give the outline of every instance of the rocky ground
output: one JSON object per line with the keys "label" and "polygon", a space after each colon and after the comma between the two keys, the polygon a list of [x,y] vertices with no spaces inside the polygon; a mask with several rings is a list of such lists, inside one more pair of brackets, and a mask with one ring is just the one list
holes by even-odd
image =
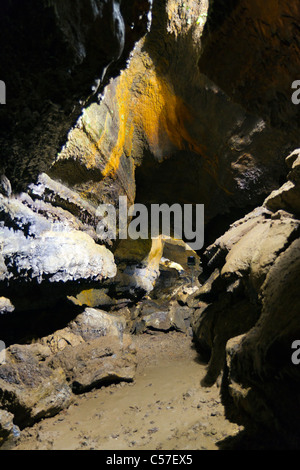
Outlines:
{"label": "rocky ground", "polygon": [[89,393],[75,396],[70,407],[54,417],[44,420],[30,428],[23,429],[19,439],[14,444],[10,441],[3,447],[18,450],[93,450],[174,450],[178,449],[201,450],[216,450],[225,445],[229,438],[238,435],[241,428],[225,419],[219,395],[219,388],[217,384],[210,388],[201,388],[200,381],[205,374],[205,365],[200,362],[193,347],[190,336],[178,332],[162,333],[146,334],[134,337],[134,344],[137,350],[138,367],[134,383],[122,383],[93,390]]}

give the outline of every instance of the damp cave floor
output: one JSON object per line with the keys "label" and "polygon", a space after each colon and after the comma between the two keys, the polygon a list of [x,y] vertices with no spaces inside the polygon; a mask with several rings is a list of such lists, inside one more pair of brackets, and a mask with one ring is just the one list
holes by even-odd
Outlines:
{"label": "damp cave floor", "polygon": [[134,383],[121,383],[95,389],[88,393],[75,395],[71,406],[54,417],[46,419],[22,431],[20,439],[12,450],[182,450],[221,450],[228,440],[234,439],[244,430],[226,419],[220,397],[220,387],[216,384],[210,388],[202,388],[199,383],[206,371],[206,365],[201,363],[195,350],[190,336],[177,332],[146,334],[132,337],[137,351],[138,366]]}

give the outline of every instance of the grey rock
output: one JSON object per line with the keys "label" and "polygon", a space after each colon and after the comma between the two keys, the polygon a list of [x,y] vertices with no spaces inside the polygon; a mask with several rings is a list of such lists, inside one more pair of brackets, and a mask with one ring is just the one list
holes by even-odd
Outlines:
{"label": "grey rock", "polygon": [[0,178],[0,193],[5,196],[8,197],[10,197],[12,193],[12,191],[11,184],[9,180],[5,175],[1,175]]}
{"label": "grey rock", "polygon": [[[69,287],[65,289],[65,297],[71,292],[70,283],[77,290],[80,282],[99,284],[103,279],[115,277],[116,273],[116,267],[113,254],[105,247],[96,244],[89,234],[69,224],[69,219],[51,220],[37,213],[22,201],[16,198],[6,198],[0,197],[0,292],[6,292],[8,283],[13,290],[14,284],[23,283],[23,298],[30,285],[42,285],[49,290],[49,286],[56,285],[61,292],[55,293],[52,289],[50,297],[53,301],[56,295],[63,295],[63,289],[62,285],[68,283]],[[26,300],[22,301],[18,297],[21,293],[14,289],[12,301],[16,308],[28,308]],[[47,298],[35,299],[46,305],[49,301],[49,294]]]}
{"label": "grey rock", "polygon": [[13,414],[5,410],[0,409],[0,447],[2,446],[5,441],[9,438],[16,439],[20,436],[20,431],[18,427],[13,423],[14,416]]}
{"label": "grey rock", "polygon": [[135,328],[137,332],[148,331],[146,332],[157,331],[168,332],[174,330],[187,333],[190,323],[193,310],[186,306],[181,306],[177,301],[165,302],[161,302],[154,300],[148,300],[144,301],[140,310],[139,316],[135,323]]}
{"label": "grey rock", "polygon": [[126,328],[126,320],[121,316],[114,315],[98,309],[90,308],[86,308],[84,312],[76,317],[76,319],[68,325],[72,333],[78,334],[86,341],[90,341],[105,336],[114,336],[122,338]]}

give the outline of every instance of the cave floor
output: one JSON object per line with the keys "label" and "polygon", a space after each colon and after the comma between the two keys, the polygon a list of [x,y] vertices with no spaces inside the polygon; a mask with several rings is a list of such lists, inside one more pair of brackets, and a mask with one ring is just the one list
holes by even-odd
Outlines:
{"label": "cave floor", "polygon": [[241,428],[225,419],[223,406],[221,405],[218,385],[208,388],[202,388],[199,383],[205,372],[205,365],[200,362],[194,349],[190,337],[178,332],[148,334],[132,337],[137,350],[138,367],[134,383],[122,383],[96,389],[82,395],[74,396],[74,400],[69,408],[52,418],[46,419],[30,428],[23,430],[20,440],[13,450],[196,450],[218,450],[223,443],[237,435]]}

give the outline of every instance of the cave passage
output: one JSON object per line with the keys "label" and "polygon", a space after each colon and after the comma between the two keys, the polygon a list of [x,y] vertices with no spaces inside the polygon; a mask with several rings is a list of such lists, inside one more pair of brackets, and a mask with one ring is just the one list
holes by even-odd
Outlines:
{"label": "cave passage", "polygon": [[0,447],[13,449],[170,450],[264,449],[299,448],[299,366],[290,348],[299,342],[300,208],[299,106],[292,96],[300,74],[299,35],[300,7],[297,2],[266,0],[200,0],[63,0],[3,1],[0,28],[1,51],[0,104]]}

